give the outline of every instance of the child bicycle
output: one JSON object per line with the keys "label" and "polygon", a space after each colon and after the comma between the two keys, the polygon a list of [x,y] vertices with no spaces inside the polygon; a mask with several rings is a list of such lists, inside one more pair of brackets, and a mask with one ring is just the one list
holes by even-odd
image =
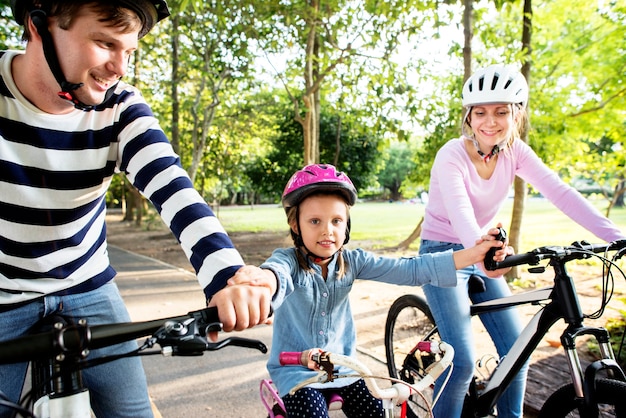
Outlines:
{"label": "child bicycle", "polygon": [[[394,414],[394,405],[401,405],[400,418],[406,418],[405,402],[411,396],[418,396],[436,380],[452,363],[454,351],[450,345],[444,342],[420,341],[414,349],[438,355],[440,359],[432,365],[420,381],[411,383],[391,378],[374,376],[366,365],[356,358],[315,349],[311,349],[300,352],[281,352],[280,357],[281,366],[299,366],[308,367],[314,363],[314,370],[319,370],[318,374],[298,384],[290,390],[290,395],[309,384],[331,382],[338,378],[353,377],[362,377],[373,396],[382,400],[385,418],[392,418]],[[268,418],[286,418],[287,416],[283,403],[273,386],[271,381],[266,379],[261,382],[261,398],[268,411]],[[343,401],[338,394],[331,394],[328,400],[329,410],[340,410]],[[356,374],[338,375],[334,366],[344,366],[354,371]],[[384,389],[378,386],[377,379],[392,380],[392,386]]]}
{"label": "child bicycle", "polygon": [[[56,316],[53,321],[47,321],[40,332],[4,342],[0,346],[0,365],[31,361],[31,391],[23,396],[19,404],[11,403],[0,395],[0,403],[14,409],[18,416],[37,418],[90,418],[91,412],[88,389],[83,386],[81,371],[86,368],[125,357],[157,354],[183,356],[200,356],[205,351],[216,351],[228,346],[235,346],[254,349],[267,353],[267,348],[262,341],[237,337],[230,337],[217,342],[208,342],[207,333],[223,330],[215,307],[190,312],[186,315],[148,321],[89,326],[84,320],[75,322]],[[145,336],[149,336],[141,347],[123,355],[85,360],[89,350],[105,347]],[[162,349],[144,351],[158,344]]]}
{"label": "child bicycle", "polygon": [[[498,399],[553,325],[561,319],[568,325],[561,336],[561,343],[565,351],[572,381],[551,394],[542,407],[539,418],[555,418],[569,416],[592,417],[626,417],[626,377],[616,361],[607,330],[601,327],[592,327],[584,325],[585,318],[600,318],[612,295],[613,287],[613,269],[617,269],[623,278],[625,273],[614,263],[626,253],[626,240],[605,244],[575,243],[569,246],[549,246],[537,248],[529,252],[507,257],[504,261],[494,264],[493,269],[522,265],[537,266],[530,268],[529,272],[544,272],[546,267],[538,265],[544,259],[554,271],[554,286],[471,305],[471,316],[524,304],[532,304],[542,306],[524,329],[507,355],[500,361],[485,383],[475,377],[468,392],[461,417],[482,417],[491,414]],[[417,295],[409,294],[400,297],[392,304],[386,321],[385,332],[385,345],[388,370],[391,376],[410,382],[422,375],[435,357],[412,350],[415,341],[439,339],[438,331],[426,301]],[[566,269],[566,262],[578,259],[585,259],[596,256],[603,263],[602,300],[600,309],[595,314],[587,315],[582,312],[573,279]],[[575,343],[579,336],[591,335],[597,340],[602,358],[592,363],[583,372]],[[408,402],[408,417],[425,417],[422,398],[412,397]]]}

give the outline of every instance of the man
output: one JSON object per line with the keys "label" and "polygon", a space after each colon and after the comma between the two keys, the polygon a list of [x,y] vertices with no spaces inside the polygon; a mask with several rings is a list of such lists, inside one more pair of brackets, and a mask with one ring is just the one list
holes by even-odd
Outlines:
{"label": "man", "polygon": [[[90,1],[52,0],[12,0],[15,21],[24,26],[25,52],[0,51],[0,341],[24,335],[42,318],[54,314],[86,319],[89,324],[126,322],[130,319],[113,279],[115,274],[107,256],[105,218],[105,194],[114,172],[121,171],[153,204],[179,241],[195,269],[210,305],[218,307],[225,331],[240,330],[265,321],[270,313],[269,305],[273,289],[237,285],[223,289],[227,280],[243,266],[243,260],[211,210],[195,190],[149,107],[136,89],[120,80],[127,70],[129,58],[138,46],[138,41],[160,20],[170,15],[164,0],[100,0]],[[84,379],[92,395],[92,406],[97,416],[134,417],[151,416],[145,377],[138,358],[130,358],[85,370]],[[26,372],[26,364],[0,366],[0,399],[18,400]],[[137,346],[132,343],[94,351],[93,356],[126,352]],[[238,274],[255,275],[256,269],[249,265]],[[11,412],[0,408],[0,417]]]}

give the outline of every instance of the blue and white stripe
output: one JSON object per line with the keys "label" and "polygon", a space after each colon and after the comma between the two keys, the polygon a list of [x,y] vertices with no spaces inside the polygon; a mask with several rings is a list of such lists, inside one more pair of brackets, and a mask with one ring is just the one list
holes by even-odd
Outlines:
{"label": "blue and white stripe", "polygon": [[64,115],[52,115],[40,111],[24,98],[16,87],[10,74],[11,60],[17,52],[0,52],[0,305],[26,301],[47,294],[89,290],[111,280],[115,273],[109,263],[106,246],[105,195],[115,172],[122,171],[142,193],[152,202],[181,244],[197,273],[199,281],[208,297],[224,286],[226,280],[243,264],[243,260],[212,211],[196,191],[149,107],[136,89],[120,81],[113,98],[91,111],[76,110]]}

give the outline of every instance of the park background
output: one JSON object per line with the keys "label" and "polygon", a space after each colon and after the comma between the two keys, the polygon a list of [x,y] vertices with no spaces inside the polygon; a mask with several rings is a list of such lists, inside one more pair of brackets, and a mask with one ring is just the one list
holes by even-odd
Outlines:
{"label": "park background", "polygon": [[[141,40],[124,79],[141,88],[201,195],[218,210],[221,205],[251,205],[277,203],[288,176],[307,162],[328,162],[349,173],[363,199],[402,201],[417,198],[427,190],[433,157],[444,142],[460,134],[461,113],[460,92],[464,80],[478,67],[494,63],[509,63],[521,70],[530,83],[530,126],[523,138],[566,181],[586,194],[595,194],[606,199],[605,213],[615,205],[623,205],[626,111],[624,72],[626,65],[626,7],[623,1],[514,0],[476,1],[375,1],[315,0],[271,1],[235,0],[219,1],[169,0],[172,15]],[[141,222],[147,206],[121,175],[115,177],[108,198],[109,206],[126,209],[126,218]],[[0,49],[22,48],[20,28],[13,21],[8,0],[0,0]],[[512,191],[516,199],[509,230],[513,243],[518,243],[526,193],[533,194],[533,188],[518,183]]]}
{"label": "park background", "polygon": [[[200,194],[210,203],[247,262],[258,264],[276,247],[290,245],[283,211],[278,204],[284,184],[293,172],[307,162],[330,162],[349,174],[359,190],[360,200],[352,210],[353,228],[351,244],[387,255],[415,255],[419,241],[414,234],[423,214],[423,192],[427,192],[432,161],[441,144],[460,135],[461,111],[460,93],[464,80],[477,68],[494,63],[509,63],[520,69],[530,84],[530,124],[523,137],[549,166],[625,230],[626,214],[623,204],[625,169],[624,137],[626,130],[626,2],[611,0],[460,0],[269,0],[169,0],[172,15],[143,40],[132,58],[125,80],[140,87]],[[188,270],[190,266],[175,239],[143,198],[118,174],[108,194],[110,243]],[[565,217],[528,186],[518,181],[498,219],[508,228],[518,253],[541,245],[563,245],[579,239],[597,240]],[[22,49],[21,30],[13,21],[9,0],[0,0],[0,49]],[[514,290],[544,286],[550,278],[521,271],[510,280]],[[623,331],[624,291],[616,291],[609,313],[621,321],[616,337]],[[574,270],[578,279],[599,274],[598,266],[578,263]],[[410,235],[415,239],[398,248]]]}
{"label": "park background", "polygon": [[[561,178],[590,198],[602,212],[623,226],[626,154],[623,147],[626,124],[626,2],[609,0],[444,0],[287,0],[283,1],[229,0],[219,1],[169,0],[171,16],[155,27],[131,57],[125,80],[141,88],[200,194],[209,202],[230,233],[277,234],[281,224],[280,195],[289,176],[307,162],[328,162],[347,172],[359,190],[360,203],[354,208],[353,242],[377,250],[384,249],[414,253],[419,242],[419,227],[434,155],[445,142],[460,135],[461,113],[460,92],[464,81],[476,68],[495,63],[508,63],[520,69],[530,84],[528,109],[530,122],[522,137]],[[498,220],[508,229],[510,241],[519,253],[538,245],[567,243],[582,238],[574,227],[561,227],[564,216],[550,212],[534,189],[517,178],[507,206]],[[122,219],[135,224],[137,232],[163,228],[153,210],[121,174],[115,176],[107,197],[108,207],[122,210]],[[21,49],[21,30],[13,20],[9,0],[0,0],[0,49]],[[284,240],[272,240],[256,253],[255,263],[268,255],[267,249],[285,244]],[[508,278],[513,285],[525,280],[516,268]]]}

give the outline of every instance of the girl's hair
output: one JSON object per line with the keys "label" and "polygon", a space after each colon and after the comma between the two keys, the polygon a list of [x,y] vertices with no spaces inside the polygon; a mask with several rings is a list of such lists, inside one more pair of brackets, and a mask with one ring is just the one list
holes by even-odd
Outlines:
{"label": "girl's hair", "polygon": [[[299,206],[310,197],[315,196],[335,196],[340,199],[345,203],[348,216],[349,217],[350,206],[346,200],[344,194],[340,192],[324,191],[318,191],[310,194],[297,205],[286,208],[287,222],[289,224],[291,232],[291,236],[294,243],[297,260],[300,267],[304,270],[309,272],[313,272],[311,261],[305,252],[304,253],[300,247],[302,242],[299,230],[297,234],[293,229],[292,225],[299,225],[298,219],[299,213]],[[338,265],[337,276],[339,280],[346,274],[347,268],[347,264],[343,255],[343,244],[337,253],[337,267]]]}
{"label": "girl's hair", "polygon": [[[102,1],[79,2],[74,0],[60,0],[51,2],[50,7],[47,12],[47,16],[57,18],[58,27],[65,30],[69,29],[83,7],[89,7],[100,16],[99,21],[107,23],[111,27],[121,28],[124,33],[128,33],[134,30],[141,29],[144,25],[139,16],[119,4]],[[32,35],[27,24],[25,24],[22,39],[26,41],[30,40]],[[27,10],[23,19],[26,23]]]}

